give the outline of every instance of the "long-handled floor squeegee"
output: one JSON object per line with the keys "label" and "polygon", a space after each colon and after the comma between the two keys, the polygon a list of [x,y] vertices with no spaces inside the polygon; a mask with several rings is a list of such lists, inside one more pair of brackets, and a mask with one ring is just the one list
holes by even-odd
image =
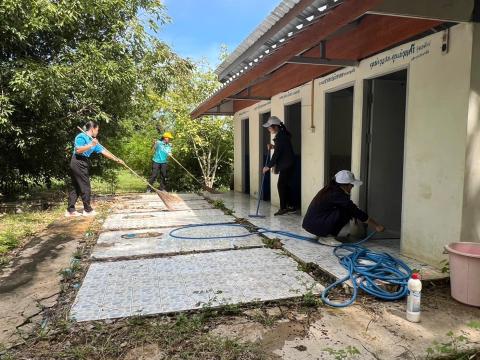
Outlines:
{"label": "long-handled floor squeegee", "polygon": [[[256,213],[254,214],[250,214],[249,217],[254,218],[265,218],[265,215],[260,215],[259,212],[260,203],[263,196],[264,186],[266,175],[266,173],[264,173],[263,172],[263,167],[262,170],[262,178],[260,190],[257,203]],[[266,167],[269,161],[269,155],[267,155],[266,158],[264,165],[264,167]]]}

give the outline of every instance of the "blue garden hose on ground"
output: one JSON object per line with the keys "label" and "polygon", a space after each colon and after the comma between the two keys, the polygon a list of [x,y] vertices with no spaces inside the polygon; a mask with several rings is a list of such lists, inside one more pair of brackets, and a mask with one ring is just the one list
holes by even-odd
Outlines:
{"label": "blue garden hose on ground", "polygon": [[[375,233],[371,233],[365,239],[353,244],[347,244],[333,245],[318,243],[319,245],[332,247],[334,254],[339,260],[340,264],[347,270],[348,274],[325,288],[321,295],[322,301],[331,307],[346,307],[351,305],[356,299],[358,292],[358,288],[371,295],[382,300],[391,301],[401,299],[406,296],[408,291],[407,283],[413,271],[401,260],[386,253],[374,252],[360,245],[371,239]],[[241,224],[233,223],[215,223],[211,224],[195,224],[183,226],[173,230],[169,234],[172,238],[194,240],[228,239],[249,237],[253,235],[274,234],[283,236],[298,240],[316,241],[313,238],[285,231],[268,229],[261,227],[252,232],[239,235],[199,236],[201,237],[184,236],[176,234],[180,231],[188,229],[204,227],[217,227],[221,226],[246,228]],[[353,291],[351,297],[344,302],[333,302],[328,297],[329,292],[347,281],[351,281]],[[381,286],[388,284],[395,285],[396,290],[390,291]]]}

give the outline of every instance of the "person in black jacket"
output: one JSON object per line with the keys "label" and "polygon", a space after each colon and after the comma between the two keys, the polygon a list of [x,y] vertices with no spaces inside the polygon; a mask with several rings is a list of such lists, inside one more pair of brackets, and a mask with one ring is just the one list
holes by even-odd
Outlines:
{"label": "person in black jacket", "polygon": [[362,185],[361,181],[356,179],[353,173],[347,170],[342,170],[335,175],[334,179],[315,196],[310,205],[304,218],[302,226],[308,232],[320,237],[333,236],[337,236],[344,226],[348,224],[351,219],[357,219],[369,225],[378,232],[382,232],[386,229],[361,210],[351,201],[350,196],[351,191],[355,185],[358,186]]}
{"label": "person in black jacket", "polygon": [[291,197],[294,190],[291,185],[292,178],[294,175],[294,153],[291,141],[291,135],[277,116],[271,116],[263,126],[273,135],[275,135],[274,141],[274,145],[268,144],[267,146],[269,150],[274,149],[274,153],[269,163],[263,169],[264,174],[271,170],[273,167],[275,173],[279,173],[279,177],[277,185],[280,201],[280,210],[273,215],[277,216],[296,211],[294,207],[291,206]]}

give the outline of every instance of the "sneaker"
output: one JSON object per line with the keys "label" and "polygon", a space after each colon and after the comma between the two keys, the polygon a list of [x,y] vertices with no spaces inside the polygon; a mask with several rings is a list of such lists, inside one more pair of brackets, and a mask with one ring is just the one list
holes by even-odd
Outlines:
{"label": "sneaker", "polygon": [[283,215],[288,213],[288,210],[286,209],[281,209],[277,211],[274,215],[274,216],[278,216]]}
{"label": "sneaker", "polygon": [[91,210],[90,212],[84,211],[82,215],[85,216],[96,216],[97,214],[95,210]]}
{"label": "sneaker", "polygon": [[65,212],[65,217],[74,217],[81,216],[82,214],[76,211],[72,212],[69,212],[68,210],[66,211]]}

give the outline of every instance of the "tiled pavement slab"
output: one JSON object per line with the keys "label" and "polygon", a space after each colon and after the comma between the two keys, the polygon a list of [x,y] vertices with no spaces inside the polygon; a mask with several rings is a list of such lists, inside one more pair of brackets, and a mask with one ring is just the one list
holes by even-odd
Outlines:
{"label": "tiled pavement slab", "polygon": [[[203,200],[205,199],[201,196],[193,193],[175,193],[171,192],[173,193],[168,193],[179,198],[185,201],[199,200]],[[131,196],[130,200],[138,200],[145,201],[143,200],[151,201],[155,201],[159,199],[159,196],[155,193],[145,193],[147,194],[143,194],[133,195]]]}
{"label": "tiled pavement slab", "polygon": [[[238,248],[259,247],[263,246],[262,239],[257,235],[227,239],[211,239],[207,240],[191,239],[177,239],[170,236],[169,232],[175,228],[153,228],[146,230],[130,230],[107,232],[100,234],[92,254],[92,258],[97,259],[107,259],[123,257],[160,255],[219,250],[226,250]],[[225,227],[203,227],[178,230],[177,235],[184,237],[195,237],[243,235],[250,233],[244,227]]]}
{"label": "tiled pavement slab", "polygon": [[112,214],[106,219],[103,225],[104,230],[138,229],[142,229],[164,227],[175,227],[183,225],[192,224],[212,223],[221,222],[233,222],[234,218],[226,215],[221,211],[217,209],[207,209],[203,210],[194,210],[163,212],[149,212],[118,214]]}
{"label": "tiled pavement slab", "polygon": [[[346,273],[345,269],[339,263],[331,248],[319,245],[316,241],[313,240],[313,235],[305,231],[301,226],[303,218],[298,214],[290,214],[276,217],[272,214],[278,210],[268,202],[261,201],[259,213],[267,216],[264,218],[252,218],[247,215],[255,212],[257,204],[257,200],[244,194],[230,192],[222,194],[214,194],[204,193],[205,196],[213,200],[222,200],[226,207],[234,211],[234,216],[247,219],[251,223],[256,226],[277,230],[279,229],[299,234],[303,236],[312,237],[312,241],[304,240],[296,240],[273,234],[265,234],[270,238],[277,238],[281,239],[284,245],[284,249],[302,261],[314,263],[326,272],[337,278],[344,277]],[[418,261],[409,257],[401,255],[400,246],[400,240],[380,239],[374,239],[362,245],[375,251],[386,252],[401,259],[413,269],[420,269],[423,279],[428,280],[442,279],[448,276],[440,270],[430,265]],[[333,244],[339,244],[341,243],[331,239],[324,239]]]}
{"label": "tiled pavement slab", "polygon": [[192,200],[190,201],[175,202],[170,204],[170,209],[167,209],[166,205],[161,201],[130,201],[122,202],[118,204],[113,207],[113,212],[116,213],[144,212],[167,211],[195,210],[212,209],[213,205],[204,200]]}
{"label": "tiled pavement slab", "polygon": [[307,274],[298,270],[296,262],[279,251],[263,248],[206,253],[160,258],[106,262],[95,262],[91,264],[71,311],[71,317],[79,321],[97,320],[142,315],[177,312],[202,308],[206,306],[215,306],[290,298],[299,296],[310,291],[318,293],[322,288]]}

